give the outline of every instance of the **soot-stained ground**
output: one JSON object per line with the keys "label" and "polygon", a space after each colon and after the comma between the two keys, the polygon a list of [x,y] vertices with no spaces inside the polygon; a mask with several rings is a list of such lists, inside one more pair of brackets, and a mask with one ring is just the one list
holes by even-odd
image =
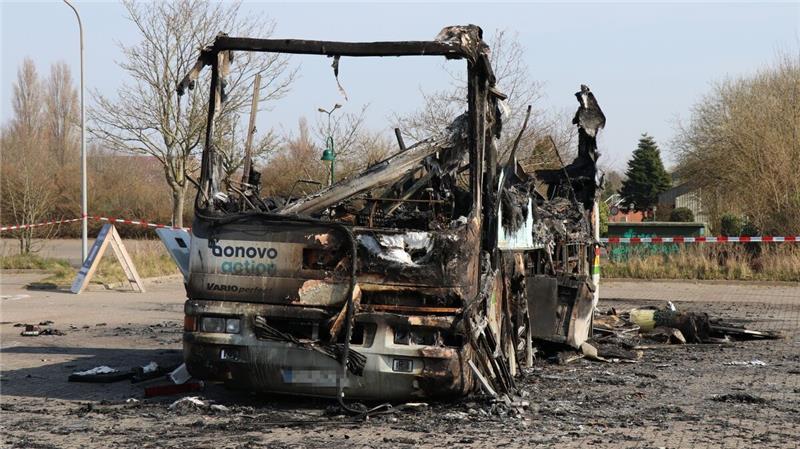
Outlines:
{"label": "soot-stained ground", "polygon": [[[783,340],[739,342],[723,345],[650,345],[638,363],[603,363],[580,359],[561,366],[541,359],[516,380],[522,394],[513,408],[480,396],[397,408],[394,412],[357,420],[342,414],[332,401],[247,393],[210,385],[196,394],[206,405],[183,404],[170,408],[171,404],[185,395],[148,399],[143,398],[143,386],[125,381],[109,384],[78,384],[66,382],[70,372],[102,365],[125,368],[153,360],[166,365],[180,360],[181,298],[172,299],[171,286],[155,287],[155,295],[145,300],[131,293],[89,293],[89,303],[72,307],[111,306],[105,315],[67,309],[70,303],[58,294],[46,318],[34,302],[47,300],[35,296],[2,303],[9,312],[2,323],[1,440],[4,447],[35,448],[126,447],[147,448],[212,448],[447,447],[795,447],[800,439],[800,300],[800,286],[779,287],[714,284],[697,290],[696,284],[611,283],[604,288],[603,306],[621,310],[644,305],[659,305],[671,298],[679,309],[704,312],[758,329],[782,331]],[[13,324],[26,320],[50,319],[67,335],[22,338]]]}

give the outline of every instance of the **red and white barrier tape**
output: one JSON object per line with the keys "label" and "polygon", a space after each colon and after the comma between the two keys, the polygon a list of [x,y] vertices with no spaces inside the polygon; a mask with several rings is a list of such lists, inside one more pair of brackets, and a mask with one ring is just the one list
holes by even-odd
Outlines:
{"label": "red and white barrier tape", "polygon": [[145,227],[158,228],[183,229],[188,230],[192,229],[189,227],[177,227],[169,225],[159,224],[155,223],[151,223],[145,220],[138,220],[120,219],[112,217],[91,216],[88,218],[99,221],[104,221],[117,224],[126,224]]}
{"label": "red and white barrier tape", "polygon": [[722,236],[696,237],[688,237],[676,236],[674,237],[609,237],[600,239],[601,243],[622,243],[627,244],[650,243],[735,243],[758,242],[766,243],[773,242],[800,242],[800,237],[796,236]]}
{"label": "red and white barrier tape", "polygon": [[[183,228],[167,225],[155,223],[151,223],[145,220],[136,220],[120,219],[112,217],[88,216],[88,220],[104,221],[117,224],[126,224],[151,228],[159,228],[182,229],[190,230],[190,227]],[[54,220],[33,224],[16,225],[0,227],[0,232],[5,231],[10,231],[37,227],[51,225],[66,223],[77,222],[81,221],[81,218],[72,218],[74,219]]]}
{"label": "red and white barrier tape", "polygon": [[[792,243],[800,243],[800,236],[725,236],[693,237],[675,236],[671,237],[614,237],[600,238],[600,243],[622,244],[657,243],[745,243],[749,242],[768,243],[779,243],[783,242]],[[112,217],[88,216],[90,220],[103,221],[118,224],[125,224],[150,228],[191,229],[190,227],[177,227],[140,220],[121,219]],[[0,227],[0,231],[10,231],[50,225],[81,221],[80,217],[75,219],[54,220],[33,224],[5,226]]]}
{"label": "red and white barrier tape", "polygon": [[81,221],[80,217],[75,219],[53,220],[48,221],[40,223],[32,224],[15,225],[7,226],[0,227],[0,231],[9,231],[25,229],[58,224],[74,222]]}

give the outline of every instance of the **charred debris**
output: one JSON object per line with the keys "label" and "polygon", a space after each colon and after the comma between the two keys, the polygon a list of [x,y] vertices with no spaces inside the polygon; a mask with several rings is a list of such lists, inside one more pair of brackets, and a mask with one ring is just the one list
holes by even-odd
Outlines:
{"label": "charred debris", "polygon": [[[578,348],[590,337],[595,288],[589,271],[597,243],[591,219],[601,180],[597,170],[597,134],[606,120],[590,89],[584,85],[576,95],[579,105],[573,121],[579,133],[578,157],[560,169],[526,172],[516,158],[516,147],[507,161],[499,161],[497,142],[502,133],[521,131],[503,129],[503,94],[490,65],[490,51],[477,25],[445,27],[434,41],[357,43],[237,38],[220,34],[212,45],[203,50],[195,67],[178,86],[179,93],[191,88],[204,65],[212,68],[207,130],[193,233],[211,236],[227,227],[257,224],[275,231],[295,230],[306,244],[300,264],[317,275],[277,281],[270,290],[255,291],[248,297],[222,295],[219,299],[236,299],[248,302],[306,306],[321,327],[313,336],[299,327],[278,325],[273,316],[257,317],[254,324],[259,339],[283,341],[328,355],[347,367],[348,376],[362,376],[365,358],[352,343],[376,324],[394,329],[394,342],[418,348],[425,365],[416,378],[417,396],[454,396],[478,390],[499,394],[513,391],[520,366],[531,365],[539,340]],[[261,51],[346,57],[431,55],[466,61],[468,85],[467,111],[454,119],[444,134],[407,144],[397,132],[398,152],[360,173],[305,197],[261,198],[257,171],[253,169],[243,183],[223,180],[213,137],[216,116],[225,101],[226,77],[238,51]],[[201,294],[202,286],[188,279],[189,296]],[[290,320],[299,308],[282,309],[283,318]]]}

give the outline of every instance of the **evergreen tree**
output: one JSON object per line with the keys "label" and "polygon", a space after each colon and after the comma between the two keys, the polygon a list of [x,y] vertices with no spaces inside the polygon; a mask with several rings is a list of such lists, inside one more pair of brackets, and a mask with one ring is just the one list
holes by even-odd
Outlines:
{"label": "evergreen tree", "polygon": [[644,212],[652,209],[657,203],[659,194],[671,188],[671,178],[664,168],[661,158],[659,149],[654,139],[645,133],[640,139],[637,148],[633,153],[632,159],[628,163],[626,174],[627,179],[623,183],[620,192],[626,206],[635,210]]}

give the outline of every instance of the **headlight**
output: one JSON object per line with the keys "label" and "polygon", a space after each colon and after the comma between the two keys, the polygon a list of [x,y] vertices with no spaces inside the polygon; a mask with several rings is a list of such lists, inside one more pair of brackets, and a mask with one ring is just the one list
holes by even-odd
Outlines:
{"label": "headlight", "polygon": [[208,317],[203,317],[200,321],[200,332],[219,333],[224,333],[239,334],[241,329],[239,318]]}
{"label": "headlight", "polygon": [[240,320],[237,318],[230,318],[225,321],[227,322],[226,323],[225,332],[228,333],[238,334],[240,331]]}
{"label": "headlight", "polygon": [[216,317],[202,317],[201,323],[200,330],[204,332],[221,333],[225,332],[226,324],[224,318]]}

